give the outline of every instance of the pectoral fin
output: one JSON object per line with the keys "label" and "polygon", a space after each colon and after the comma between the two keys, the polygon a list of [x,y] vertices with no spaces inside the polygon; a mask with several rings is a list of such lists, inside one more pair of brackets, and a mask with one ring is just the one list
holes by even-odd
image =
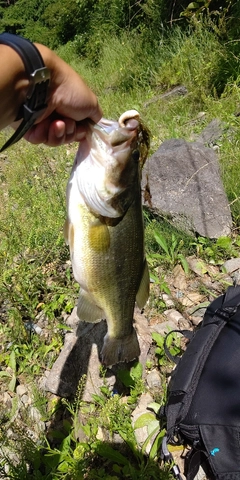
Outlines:
{"label": "pectoral fin", "polygon": [[64,237],[66,244],[70,246],[70,251],[73,251],[74,241],[74,228],[72,223],[70,223],[68,219],[66,219],[63,229]]}
{"label": "pectoral fin", "polygon": [[145,260],[143,272],[143,274],[138,292],[136,296],[136,301],[139,308],[140,309],[142,309],[146,303],[148,299],[149,295],[149,285],[150,283],[148,266],[146,260]]}
{"label": "pectoral fin", "polygon": [[94,304],[90,296],[85,290],[81,289],[78,302],[77,310],[77,314],[80,320],[83,321],[94,323],[101,321],[101,319],[105,318],[104,313],[101,308],[100,308]]}

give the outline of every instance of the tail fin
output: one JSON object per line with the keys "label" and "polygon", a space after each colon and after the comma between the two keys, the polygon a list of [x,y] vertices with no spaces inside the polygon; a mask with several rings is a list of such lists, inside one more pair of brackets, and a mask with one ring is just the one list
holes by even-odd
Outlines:
{"label": "tail fin", "polygon": [[101,353],[101,360],[104,365],[109,367],[116,364],[120,362],[129,362],[139,357],[140,353],[140,349],[135,329],[133,327],[132,333],[129,335],[122,338],[117,338],[111,337],[107,334],[105,335],[104,340],[104,344]]}

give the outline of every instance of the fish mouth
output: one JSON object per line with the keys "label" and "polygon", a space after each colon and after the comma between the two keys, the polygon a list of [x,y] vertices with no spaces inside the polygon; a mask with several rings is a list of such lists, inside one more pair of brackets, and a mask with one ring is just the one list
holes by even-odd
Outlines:
{"label": "fish mouth", "polygon": [[91,124],[91,129],[94,136],[97,142],[102,144],[102,141],[106,145],[108,149],[112,147],[116,151],[119,149],[116,147],[126,148],[130,146],[133,139],[135,139],[138,133],[138,130],[140,118],[139,113],[135,110],[130,110],[123,113],[119,118],[118,122],[110,120],[103,118],[96,124]]}

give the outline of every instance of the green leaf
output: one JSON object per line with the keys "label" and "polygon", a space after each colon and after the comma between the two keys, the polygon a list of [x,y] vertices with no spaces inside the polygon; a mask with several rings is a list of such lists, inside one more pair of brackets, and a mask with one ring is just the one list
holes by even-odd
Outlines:
{"label": "green leaf", "polygon": [[62,330],[66,330],[67,331],[72,332],[72,328],[68,327],[67,325],[61,324],[57,324],[57,328]]}
{"label": "green leaf", "polygon": [[5,371],[0,371],[0,377],[11,377],[12,376],[9,372]]}
{"label": "green leaf", "polygon": [[124,369],[117,371],[117,377],[120,379],[124,386],[128,388],[134,386],[134,380],[129,371],[125,369],[123,370]]}
{"label": "green leaf", "polygon": [[183,254],[178,254],[178,258],[180,259],[182,266],[186,275],[187,274],[189,273],[189,266],[187,261]]}
{"label": "green leaf", "polygon": [[16,387],[16,380],[17,380],[15,375],[13,375],[11,380],[8,386],[8,389],[12,392],[14,392]]}
{"label": "green leaf", "polygon": [[[145,413],[138,417],[134,425],[134,430],[147,426],[156,419],[155,415],[153,413],[149,412],[150,413]],[[159,426],[159,421],[158,424]]]}
{"label": "green leaf", "polygon": [[70,464],[72,463],[69,457],[68,461],[65,460],[60,463],[59,464],[57,470],[64,473],[68,473],[69,471]]}
{"label": "green leaf", "polygon": [[157,275],[153,274],[154,273],[150,272],[150,280],[151,280],[156,283],[159,283],[159,279]]}
{"label": "green leaf", "polygon": [[156,332],[153,332],[152,335],[153,340],[157,343],[157,345],[162,347],[164,343],[164,337],[160,334]]}
{"label": "green leaf", "polygon": [[157,414],[159,411],[161,406],[160,404],[156,402],[153,402],[149,404],[147,408],[154,411]]}
{"label": "green leaf", "polygon": [[150,459],[154,459],[158,454],[160,449],[160,446],[162,442],[162,438],[163,438],[165,434],[165,430],[163,428],[163,430],[159,432],[159,433],[156,437],[154,441],[150,451],[149,456]]}
{"label": "green leaf", "polygon": [[140,362],[136,362],[131,368],[130,373],[131,377],[135,380],[141,379],[142,378],[143,368],[141,363]]}
{"label": "green leaf", "polygon": [[16,372],[16,357],[15,352],[13,349],[10,355],[8,364],[10,368],[14,371],[12,372]]}
{"label": "green leaf", "polygon": [[159,420],[157,420],[156,417],[153,421],[148,424],[148,427],[147,425],[149,435],[152,434],[157,431],[160,427]]}
{"label": "green leaf", "polygon": [[154,235],[155,239],[157,242],[165,252],[168,256],[169,254],[169,250],[167,244],[165,240],[162,236],[155,232]]}
{"label": "green leaf", "polygon": [[123,465],[128,465],[129,460],[119,452],[110,446],[105,443],[97,443],[95,448],[95,452],[101,456],[107,459]]}
{"label": "green leaf", "polygon": [[187,7],[186,9],[188,10],[193,9],[199,8],[199,4],[195,2],[191,2]]}
{"label": "green leaf", "polygon": [[144,453],[147,447],[147,446],[154,436],[159,430],[159,423],[158,426],[149,434],[144,443],[142,446],[142,452]]}
{"label": "green leaf", "polygon": [[231,245],[232,241],[231,238],[227,237],[219,237],[216,242],[216,246],[220,247],[224,249],[228,249]]}

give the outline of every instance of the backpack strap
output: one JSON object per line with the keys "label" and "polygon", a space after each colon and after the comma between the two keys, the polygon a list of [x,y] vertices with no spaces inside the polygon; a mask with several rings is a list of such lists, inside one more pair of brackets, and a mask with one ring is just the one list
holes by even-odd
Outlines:
{"label": "backpack strap", "polygon": [[194,334],[192,331],[188,330],[181,330],[175,329],[177,330],[172,330],[165,336],[164,341],[164,345],[163,343],[165,353],[169,360],[176,364],[178,364],[178,363],[181,358],[179,355],[172,355],[168,346],[167,345],[167,340],[169,336],[173,333],[177,333],[183,335],[186,339],[191,340]]}
{"label": "backpack strap", "polygon": [[[209,306],[206,311],[206,320],[207,322],[208,316],[212,317],[212,323],[219,317],[227,323],[231,318],[237,311],[240,305],[240,285],[235,286],[231,286],[226,290],[225,294],[213,301]],[[222,301],[221,305],[219,305],[219,301]]]}
{"label": "backpack strap", "polygon": [[185,458],[184,467],[184,475],[186,476],[186,480],[194,480],[199,470],[200,466],[201,466],[204,471],[209,479],[212,478],[211,475],[212,473],[208,467],[207,458],[207,457],[206,453],[200,450],[198,450],[193,447],[187,454]]}

